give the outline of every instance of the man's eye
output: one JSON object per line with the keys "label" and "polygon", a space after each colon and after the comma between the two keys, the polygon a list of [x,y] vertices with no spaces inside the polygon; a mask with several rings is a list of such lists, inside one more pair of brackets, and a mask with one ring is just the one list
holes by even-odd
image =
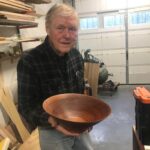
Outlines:
{"label": "man's eye", "polygon": [[69,30],[69,31],[74,32],[78,30],[74,27],[70,27]]}
{"label": "man's eye", "polygon": [[60,31],[64,31],[66,29],[63,27],[58,27],[57,30]]}
{"label": "man's eye", "polygon": [[69,28],[61,26],[56,28],[58,32],[64,32],[66,30],[71,33],[75,33],[77,30],[77,28],[73,27],[67,27]]}

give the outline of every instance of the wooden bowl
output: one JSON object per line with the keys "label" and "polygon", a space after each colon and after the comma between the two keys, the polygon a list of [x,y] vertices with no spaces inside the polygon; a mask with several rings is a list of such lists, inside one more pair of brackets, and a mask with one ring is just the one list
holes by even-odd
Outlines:
{"label": "wooden bowl", "polygon": [[94,97],[81,94],[68,93],[66,94],[61,94],[50,97],[46,99],[43,103],[43,107],[45,111],[56,119],[58,123],[66,129],[73,132],[79,133],[83,132],[89,128],[90,127],[105,119],[111,112],[111,108],[106,103],[101,100]]}

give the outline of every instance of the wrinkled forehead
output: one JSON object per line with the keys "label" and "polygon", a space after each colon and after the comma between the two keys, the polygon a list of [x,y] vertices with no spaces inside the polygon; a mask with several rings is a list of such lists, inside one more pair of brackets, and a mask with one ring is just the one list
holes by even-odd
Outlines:
{"label": "wrinkled forehead", "polygon": [[76,12],[74,10],[70,9],[57,9],[54,14],[54,16],[60,16],[64,17],[71,16],[77,18],[78,18],[78,16]]}
{"label": "wrinkled forehead", "polygon": [[51,28],[52,27],[64,26],[65,27],[73,27],[77,29],[78,29],[79,25],[79,22],[76,16],[72,15],[65,15],[59,14],[55,16],[52,16],[54,17],[50,20],[51,21],[47,23],[47,26]]}
{"label": "wrinkled forehead", "polygon": [[61,18],[66,19],[73,20],[74,22],[78,22],[78,18],[75,14],[71,13],[63,12],[62,13],[58,13],[52,16],[52,17],[49,21],[51,22],[57,18]]}
{"label": "wrinkled forehead", "polygon": [[64,16],[66,17],[62,16],[64,17],[60,16],[56,16],[58,17],[55,17],[51,23],[50,25],[49,23],[49,27],[55,28],[59,27],[63,27],[67,28],[65,27],[70,28],[74,28],[77,32],[79,25],[79,24],[77,20],[76,21],[75,17],[71,16]]}

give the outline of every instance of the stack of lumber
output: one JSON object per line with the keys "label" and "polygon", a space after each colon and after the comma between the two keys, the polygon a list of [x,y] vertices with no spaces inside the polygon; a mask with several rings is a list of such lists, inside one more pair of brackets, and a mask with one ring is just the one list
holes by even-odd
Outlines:
{"label": "stack of lumber", "polygon": [[30,5],[26,4],[23,2],[22,2],[15,0],[0,0],[0,8],[2,8],[7,9],[5,8],[13,10],[17,12],[32,12],[33,11],[33,7]]}
{"label": "stack of lumber", "polygon": [[33,6],[26,4],[23,2],[15,0],[0,0],[0,19],[6,21],[4,20],[21,22],[25,23],[23,22],[33,23],[35,19],[36,15],[36,13],[33,7]]}

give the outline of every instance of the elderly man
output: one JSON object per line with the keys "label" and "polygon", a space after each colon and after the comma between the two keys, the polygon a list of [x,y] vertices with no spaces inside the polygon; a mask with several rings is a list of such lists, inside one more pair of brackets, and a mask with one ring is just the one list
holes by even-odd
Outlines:
{"label": "elderly man", "polygon": [[30,51],[25,53],[21,58],[18,63],[17,69],[18,85],[18,94],[19,98],[18,103],[18,107],[19,111],[30,127],[31,131],[37,127],[39,127],[40,138],[41,144],[41,149],[46,150],[91,150],[92,148],[89,143],[89,139],[88,132],[80,133],[73,133],[65,129],[61,126],[51,117],[43,110],[42,105],[43,101],[47,98],[54,95],[64,93],[83,93],[84,89],[84,73],[83,75],[84,66],[82,57],[78,50],[75,47],[78,31],[78,16],[75,10],[70,6],[63,4],[56,4],[47,12],[45,24],[46,28],[47,36],[42,44],[34,48]]}

